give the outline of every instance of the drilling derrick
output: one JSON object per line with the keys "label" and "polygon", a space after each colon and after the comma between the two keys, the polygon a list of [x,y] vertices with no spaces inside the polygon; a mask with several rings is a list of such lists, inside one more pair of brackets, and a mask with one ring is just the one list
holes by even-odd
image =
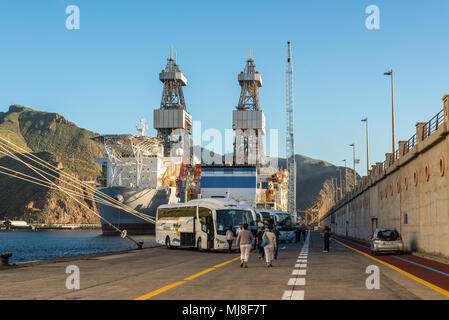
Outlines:
{"label": "drilling derrick", "polygon": [[286,106],[287,114],[286,149],[288,179],[287,208],[288,212],[296,217],[296,166],[294,144],[294,120],[293,81],[293,69],[291,48],[291,44],[289,41],[288,44],[286,78]]}
{"label": "drilling derrick", "polygon": [[159,78],[163,85],[163,89],[161,103],[159,109],[154,110],[154,127],[158,133],[158,137],[163,140],[164,152],[164,156],[177,156],[189,154],[190,142],[189,136],[192,132],[192,119],[186,108],[182,87],[187,85],[187,79],[180,70],[176,60],[176,53],[174,60],[172,57],[172,52],[167,60],[167,64],[164,70],[160,71]]}
{"label": "drilling derrick", "polygon": [[259,89],[262,85],[262,77],[255,69],[255,64],[250,51],[250,56],[246,63],[245,69],[238,76],[239,85],[241,86],[241,92],[239,102],[237,108],[233,112],[233,128],[235,132],[234,157],[234,163],[238,165],[259,165],[263,156],[263,145],[262,140],[265,133],[265,117],[263,112],[259,108]]}

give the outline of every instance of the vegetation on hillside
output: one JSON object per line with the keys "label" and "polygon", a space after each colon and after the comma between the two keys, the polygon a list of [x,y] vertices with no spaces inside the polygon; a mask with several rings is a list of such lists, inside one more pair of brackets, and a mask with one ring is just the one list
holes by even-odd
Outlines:
{"label": "vegetation on hillside", "polygon": [[[49,113],[37,111],[23,106],[12,105],[6,113],[0,111],[0,136],[52,163],[68,173],[84,181],[95,181],[100,171],[100,166],[94,163],[93,158],[103,156],[103,147],[89,139],[97,134],[90,131],[80,128],[57,113]],[[60,192],[2,175],[0,175],[0,219],[5,217],[18,218],[45,223],[86,222],[84,223],[98,222],[98,218],[91,212]],[[23,173],[26,169],[16,161],[4,155],[0,160],[0,164],[6,167],[19,169]],[[92,209],[96,210],[93,202],[87,199],[86,204]]]}

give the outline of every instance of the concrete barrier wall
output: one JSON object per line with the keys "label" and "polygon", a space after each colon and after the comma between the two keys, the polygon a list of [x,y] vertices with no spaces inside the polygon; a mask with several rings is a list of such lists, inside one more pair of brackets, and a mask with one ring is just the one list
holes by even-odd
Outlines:
{"label": "concrete barrier wall", "polygon": [[392,158],[391,154],[386,154],[387,162],[376,164],[355,190],[345,196],[343,200],[327,212],[322,213],[321,224],[329,226],[334,233],[364,240],[372,236],[376,227],[381,228],[396,228],[400,233],[408,250],[422,252],[443,257],[449,258],[449,124],[448,120],[449,108],[449,96],[442,97],[444,102],[444,121],[430,136],[422,133],[430,123],[417,123],[416,145],[409,149],[406,141],[400,141],[398,159]]}

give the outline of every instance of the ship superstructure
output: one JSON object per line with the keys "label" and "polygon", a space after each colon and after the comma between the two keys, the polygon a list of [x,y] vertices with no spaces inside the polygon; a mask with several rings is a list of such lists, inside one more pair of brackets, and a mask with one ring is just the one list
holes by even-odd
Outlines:
{"label": "ship superstructure", "polygon": [[[104,135],[95,137],[92,139],[104,145],[106,158],[96,158],[94,161],[102,165],[103,175],[102,186],[98,190],[114,198],[127,206],[132,208],[145,215],[155,217],[156,208],[161,204],[176,203],[180,200],[176,196],[176,188],[175,181],[180,165],[170,161],[170,158],[163,156],[163,149],[162,142],[159,138],[140,135],[122,134],[124,135]],[[122,210],[97,203],[98,209],[102,217],[120,229],[125,229],[130,234],[154,234],[154,225]],[[118,233],[107,224],[103,224],[103,234],[115,234]]]}

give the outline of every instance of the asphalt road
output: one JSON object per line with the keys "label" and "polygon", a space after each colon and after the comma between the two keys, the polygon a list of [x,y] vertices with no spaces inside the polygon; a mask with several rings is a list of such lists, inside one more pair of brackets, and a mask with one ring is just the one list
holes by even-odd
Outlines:
{"label": "asphalt road", "polygon": [[[278,300],[282,299],[289,300],[358,300],[449,299],[449,292],[428,285],[419,278],[397,270],[336,241],[331,241],[330,253],[322,253],[323,241],[319,233],[311,232],[308,241],[297,244],[280,244],[279,257],[274,261],[273,268],[266,268],[264,261],[258,259],[257,252],[251,254],[247,269],[240,267],[238,254],[210,252],[199,252],[195,250],[157,248],[102,255],[55,260],[4,268],[0,268],[2,283],[0,287],[0,300],[15,299],[66,299],[70,300],[87,299],[135,299],[170,300],[174,299],[203,300]],[[67,289],[66,282],[69,276],[66,272],[67,266],[76,266],[80,273],[80,289]],[[367,268],[378,270],[379,289],[373,288],[375,274],[367,272]],[[438,277],[445,277],[442,273]]]}

